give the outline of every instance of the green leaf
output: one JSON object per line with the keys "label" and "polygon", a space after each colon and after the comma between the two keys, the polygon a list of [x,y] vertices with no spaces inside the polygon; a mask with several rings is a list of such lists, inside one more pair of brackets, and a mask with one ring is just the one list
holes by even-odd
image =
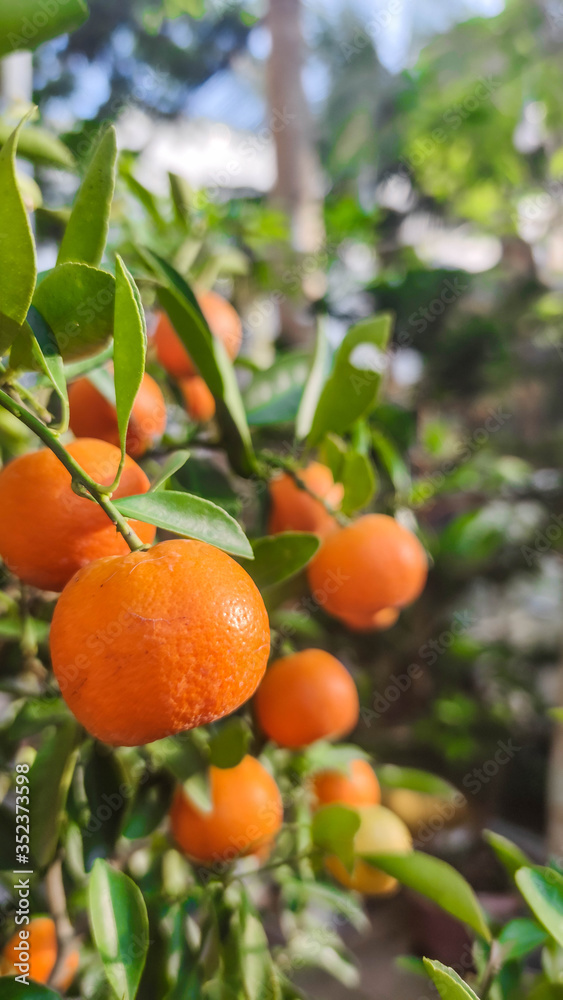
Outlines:
{"label": "green leaf", "polygon": [[179,782],[183,783],[195,774],[207,767],[207,758],[196,743],[191,732],[180,736],[168,737],[148,745],[147,750],[151,759],[157,767],[166,767]]}
{"label": "green leaf", "polygon": [[89,916],[94,940],[104,965],[107,978],[118,1000],[134,1000],[145,963],[149,942],[149,926],[145,901],[139,888],[128,876],[114,869],[106,862],[100,859],[95,862],[90,878],[89,889]]}
{"label": "green leaf", "polygon": [[515,876],[515,880],[526,902],[537,918],[559,945],[563,947],[563,876],[551,868],[535,866],[520,869]]}
{"label": "green leaf", "polygon": [[[56,3],[50,13],[46,15],[45,6],[38,0],[4,0],[0,6],[0,57],[20,49],[34,49],[47,40],[74,30],[88,18],[88,8],[84,0],[65,0],[64,4],[60,2]],[[31,21],[31,33],[27,24]]]}
{"label": "green leaf", "polygon": [[304,757],[309,772],[315,772],[321,770],[335,770],[345,774],[350,774],[350,762],[360,759],[370,762],[369,754],[354,744],[334,744],[320,740],[305,748]]}
{"label": "green leaf", "polygon": [[369,411],[375,403],[382,376],[371,357],[377,350],[378,356],[386,349],[391,331],[391,316],[387,313],[359,322],[349,330],[336,353],[333,369],[323,388],[317,404],[308,437],[308,444],[313,445],[319,442],[327,432],[343,433],[360,417]]}
{"label": "green leaf", "polygon": [[115,278],[107,272],[81,263],[67,262],[54,268],[37,287],[33,303],[53,332],[62,355],[65,361],[77,360],[94,354],[106,346],[112,337],[115,290]]}
{"label": "green leaf", "polygon": [[31,853],[38,866],[44,868],[52,859],[56,850],[68,792],[76,760],[77,727],[75,721],[70,719],[55,728],[50,728],[36,756],[29,773],[30,797]]}
{"label": "green leaf", "polygon": [[418,892],[470,927],[479,935],[487,941],[491,941],[491,934],[483,911],[473,890],[467,882],[457,871],[444,861],[420,852],[414,851],[404,855],[390,854],[380,854],[365,856],[364,860],[375,867],[398,879],[403,885]]}
{"label": "green leaf", "polygon": [[432,961],[425,958],[423,961],[428,974],[438,991],[442,1000],[480,1000],[474,992],[459,976],[453,969],[445,966],[441,963],[437,961]]}
{"label": "green leaf", "polygon": [[166,261],[149,251],[143,251],[143,255],[153,267],[163,283],[157,292],[160,303],[167,313],[176,331],[216,400],[217,414],[229,456],[234,469],[245,476],[256,470],[256,462],[243,403],[232,365],[222,342],[212,335],[193,292],[187,283]]}
{"label": "green leaf", "polygon": [[410,475],[398,449],[388,436],[378,429],[373,429],[372,434],[373,447],[389,477],[396,492],[402,495],[408,495],[412,485]]}
{"label": "green leaf", "polygon": [[382,788],[391,789],[406,789],[441,798],[447,801],[452,800],[461,795],[458,789],[447,781],[429,772],[413,768],[389,764],[377,766],[376,770],[377,776]]}
{"label": "green leaf", "polygon": [[[15,162],[18,139],[21,128],[34,111],[30,111],[23,119],[0,150],[0,354],[4,353],[15,338],[25,320],[34,292],[37,275],[35,246],[31,228],[17,182]],[[0,13],[0,26],[3,21]]]}
{"label": "green leaf", "polygon": [[224,723],[217,732],[212,734],[209,742],[210,764],[220,768],[231,768],[237,766],[245,756],[252,739],[252,733],[248,725],[243,719],[236,717]]}
{"label": "green leaf", "polygon": [[209,813],[213,810],[213,806],[209,776],[209,772],[207,768],[194,774],[186,780],[183,784],[184,791],[196,808],[202,812]]}
{"label": "green leaf", "polygon": [[490,830],[483,830],[483,837],[495,853],[498,859],[507,871],[510,876],[514,877],[517,871],[521,868],[531,867],[531,861],[520,848],[508,839]]}
{"label": "green leaf", "polygon": [[498,941],[503,947],[503,962],[507,962],[524,957],[543,945],[547,939],[547,933],[535,922],[526,918],[516,918],[504,926],[498,936]]}
{"label": "green leaf", "polygon": [[123,769],[115,754],[100,744],[94,743],[84,770],[84,787],[91,814],[89,821],[82,829],[85,869],[89,872],[97,859],[107,857],[112,853],[119,835],[123,819],[128,803],[128,787]]}
{"label": "green leaf", "polygon": [[[14,976],[2,976],[0,979],[0,995],[3,1000],[22,1000],[22,984],[16,981]],[[60,1000],[60,994],[55,992],[47,987],[41,985],[31,980],[28,985],[24,987],[26,1000]]]}
{"label": "green leaf", "polygon": [[114,192],[117,149],[115,129],[111,125],[103,133],[95,149],[91,160],[74,202],[71,214],[61,244],[57,261],[58,265],[68,262],[80,262],[96,267],[101,263],[107,239],[111,206]]}
{"label": "green leaf", "polygon": [[344,486],[344,495],[341,506],[342,512],[346,515],[350,515],[368,504],[374,495],[376,488],[376,478],[373,466],[368,457],[358,451],[348,451],[345,456],[341,480]]}
{"label": "green leaf", "polygon": [[63,429],[67,429],[68,423],[69,404],[66,379],[62,357],[53,333],[44,319],[34,306],[30,306],[28,314],[29,333],[26,329],[14,344],[11,353],[11,363],[14,368],[27,367],[26,363],[31,355],[33,369],[41,371],[47,378],[61,401],[62,413],[61,424]]}
{"label": "green leaf", "polygon": [[303,388],[308,374],[308,360],[306,355],[296,352],[281,356],[268,370],[257,372],[244,397],[248,421],[251,426],[266,426],[270,424],[290,422],[295,419],[303,392]]}
{"label": "green leaf", "polygon": [[27,699],[10,727],[10,735],[12,739],[18,741],[26,737],[32,736],[40,732],[50,725],[60,725],[64,722],[69,722],[71,718],[69,710],[62,698],[48,698],[44,700],[36,699]]}
{"label": "green leaf", "polygon": [[114,329],[114,378],[117,418],[123,462],[125,458],[127,430],[134,402],[141,385],[145,368],[147,338],[145,316],[137,288],[132,277],[120,257],[116,256],[116,275]]}
{"label": "green leaf", "polygon": [[[36,126],[26,125],[20,134],[18,142],[18,157],[30,160],[34,163],[57,167],[69,170],[73,170],[75,166],[75,160],[69,148],[53,133],[46,129]],[[4,145],[8,140],[13,130],[12,126],[7,122],[0,120],[0,146]]]}
{"label": "green leaf", "polygon": [[149,492],[154,492],[163,488],[171,477],[183,467],[190,457],[190,452],[187,450],[179,450],[169,455],[163,465],[160,473],[150,486]]}
{"label": "green leaf", "polygon": [[310,372],[304,389],[296,419],[296,437],[300,440],[306,438],[311,429],[318,403],[328,371],[330,360],[330,352],[324,322],[320,319],[314,356]]}
{"label": "green leaf", "polygon": [[253,558],[252,546],[236,520],[220,507],[210,501],[186,493],[174,491],[164,491],[122,498],[115,498],[112,502],[127,517],[135,518],[180,535],[201,540],[239,557]]}
{"label": "green leaf", "polygon": [[252,542],[252,546],[254,553],[254,561],[249,567],[245,567],[260,589],[280,583],[301,571],[309,562],[319,548],[320,540],[318,536],[303,532],[284,532],[274,536],[267,536]]}
{"label": "green leaf", "polygon": [[314,845],[326,853],[337,856],[349,869],[354,861],[354,839],[360,825],[360,817],[357,811],[340,804],[332,804],[320,808],[313,816],[311,832]]}
{"label": "green leaf", "polygon": [[169,811],[175,786],[175,782],[169,774],[161,772],[144,780],[139,784],[124,827],[123,835],[129,839],[133,840],[149,836],[160,824]]}

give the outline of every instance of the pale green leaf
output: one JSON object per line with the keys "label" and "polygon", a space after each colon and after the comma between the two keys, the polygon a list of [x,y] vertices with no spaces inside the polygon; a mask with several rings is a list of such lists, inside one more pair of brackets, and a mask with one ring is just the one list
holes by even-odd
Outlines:
{"label": "pale green leaf", "polygon": [[115,129],[111,126],[104,131],[94,152],[86,173],[75,199],[59,252],[57,263],[74,262],[84,263],[96,267],[101,262],[106,243],[109,225],[109,219],[115,184],[115,175],[117,152]]}

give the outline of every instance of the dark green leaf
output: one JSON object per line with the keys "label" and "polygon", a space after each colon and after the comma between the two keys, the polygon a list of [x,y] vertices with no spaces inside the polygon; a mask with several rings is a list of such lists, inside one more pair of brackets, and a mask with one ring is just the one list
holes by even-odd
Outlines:
{"label": "dark green leaf", "polygon": [[114,321],[114,377],[117,417],[123,459],[125,455],[127,430],[132,409],[144,375],[147,337],[145,317],[139,294],[133,279],[119,255],[116,257],[116,268],[115,310]]}
{"label": "dark green leaf", "polygon": [[[34,49],[47,40],[74,30],[88,17],[88,10],[85,0],[65,0],[65,4],[57,2],[54,11],[47,16],[40,0],[4,0],[0,5],[0,57],[19,49]],[[26,23],[31,20],[33,32],[31,38]]]}
{"label": "dark green leaf", "polygon": [[[22,984],[16,981],[13,976],[4,976],[0,978],[0,995],[3,1000],[22,1000]],[[30,981],[28,985],[24,987],[26,1000],[60,1000],[60,995],[52,990],[35,982]]]}
{"label": "dark green leaf", "polygon": [[94,743],[84,770],[84,787],[91,814],[90,819],[82,831],[84,852],[85,869],[89,872],[98,857],[108,857],[113,851],[119,835],[131,790],[125,779],[125,774],[115,754],[102,745]]}
{"label": "dark green leaf", "polygon": [[410,491],[412,485],[410,475],[398,449],[388,436],[378,429],[373,429],[372,434],[373,447],[389,477],[397,493],[407,495]]}
{"label": "dark green leaf", "polygon": [[209,501],[184,493],[173,491],[165,491],[115,499],[112,501],[123,515],[150,523],[174,533],[204,541],[234,555],[253,559],[252,548],[240,526],[226,511]]}
{"label": "dark green leaf", "polygon": [[248,725],[243,719],[235,717],[222,724],[218,731],[212,734],[209,742],[210,764],[220,768],[231,768],[237,766],[242,760],[246,754],[252,738],[252,733]]}
{"label": "dark green leaf", "polygon": [[113,333],[113,318],[115,291],[115,278],[107,272],[84,264],[69,262],[55,267],[37,287],[33,303],[53,332],[62,355],[67,362],[94,354],[107,345]]}
{"label": "dark green leaf", "polygon": [[318,549],[320,542],[318,536],[307,533],[297,532],[285,532],[275,536],[267,536],[252,542],[252,546],[254,553],[254,562],[245,567],[260,589],[279,583],[293,576],[305,567]]}
{"label": "dark green leaf", "polygon": [[454,799],[462,794],[455,787],[445,780],[429,772],[417,769],[388,764],[390,765],[381,765],[376,768],[378,779],[383,788],[396,789],[396,788],[407,789],[438,797],[449,801]]}
{"label": "dark green leaf", "polygon": [[51,697],[43,700],[29,699],[23,705],[10,727],[10,735],[12,739],[19,740],[37,734],[50,725],[58,725],[71,720],[70,712],[62,698]]}
{"label": "dark green leaf", "polygon": [[[391,316],[386,313],[360,322],[350,329],[336,353],[333,369],[323,388],[317,404],[308,437],[308,443],[313,445],[319,442],[327,432],[343,433],[360,417],[369,411],[375,403],[381,380],[380,371],[376,363],[386,348],[391,330]],[[377,351],[377,359],[371,358]]]}
{"label": "dark green leaf", "polygon": [[103,962],[108,980],[118,1000],[134,1000],[142,974],[149,943],[149,927],[146,906],[140,888],[127,876],[113,868],[100,858],[95,864],[90,877],[89,890],[89,916],[94,940]]}
{"label": "dark green leaf", "polygon": [[172,776],[164,772],[149,776],[139,784],[124,827],[123,834],[129,839],[133,840],[149,836],[160,824],[169,811],[175,786]]}
{"label": "dark green leaf", "polygon": [[472,888],[458,872],[444,861],[420,852],[414,851],[404,855],[392,854],[381,854],[366,856],[364,860],[396,878],[404,885],[418,892],[467,925],[487,941],[491,941],[491,935],[484,913]]}
{"label": "dark green leaf", "polygon": [[323,807],[314,814],[312,825],[312,840],[316,847],[329,854],[337,856],[347,867],[351,867],[354,860],[354,839],[360,825],[360,818],[358,812],[343,805],[332,804]]}
{"label": "dark green leaf", "polygon": [[524,957],[543,945],[547,939],[547,933],[535,922],[526,918],[516,918],[504,926],[498,936],[498,941],[503,947],[503,961],[507,962]]}
{"label": "dark green leaf", "polygon": [[96,267],[100,264],[105,248],[109,226],[109,219],[115,184],[115,173],[117,154],[115,129],[110,125],[103,133],[95,149],[91,160],[74,202],[58,255],[57,264],[68,262],[80,262]]}
{"label": "dark green leaf", "polygon": [[344,486],[344,495],[341,506],[343,514],[349,515],[366,506],[372,498],[376,489],[376,478],[373,466],[368,457],[358,451],[348,451],[345,457],[341,476],[341,480]]}
{"label": "dark green leaf", "polygon": [[515,875],[516,882],[527,903],[539,921],[560,946],[563,946],[563,876],[551,868],[536,866],[521,868]]}
{"label": "dark green leaf", "polygon": [[257,373],[245,395],[248,422],[252,426],[264,426],[274,423],[290,422],[295,419],[302,395],[308,371],[308,362],[305,355],[297,353],[282,356],[269,369]]}
{"label": "dark green leaf", "polygon": [[43,372],[55,390],[61,402],[62,410],[62,426],[66,428],[68,421],[68,398],[66,378],[61,354],[53,333],[41,315],[34,306],[30,306],[28,314],[29,333],[24,332],[13,346],[11,354],[11,362],[14,367],[18,368],[18,357],[21,351],[30,352],[34,362],[33,367]]}
{"label": "dark green leaf", "polygon": [[442,1000],[480,1000],[472,989],[464,982],[454,970],[437,961],[432,961],[425,958],[423,961],[428,974],[438,991]]}
{"label": "dark green leaf", "polygon": [[506,838],[490,830],[483,830],[483,837],[490,846],[511,877],[514,877],[517,871],[521,868],[529,867],[531,864],[530,860],[519,847]]}
{"label": "dark green leaf", "polygon": [[[25,320],[34,292],[37,274],[34,239],[17,182],[15,165],[16,151],[20,130],[33,112],[28,112],[0,150],[0,354],[4,353],[14,339]],[[0,52],[2,34],[0,30]],[[0,13],[0,27],[3,21]]]}
{"label": "dark green leaf", "polygon": [[50,729],[37,754],[29,773],[30,795],[31,852],[38,866],[43,868],[51,861],[56,850],[69,787],[76,761],[76,753],[77,728],[74,720],[69,720],[55,728]]}

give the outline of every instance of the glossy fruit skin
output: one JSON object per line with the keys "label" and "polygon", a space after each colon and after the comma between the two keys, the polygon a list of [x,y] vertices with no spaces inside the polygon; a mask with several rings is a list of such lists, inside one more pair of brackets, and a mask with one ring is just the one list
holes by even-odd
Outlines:
{"label": "glossy fruit skin", "polygon": [[421,544],[414,534],[387,515],[369,514],[328,536],[308,567],[308,581],[314,597],[324,609],[347,624],[351,622],[369,623],[375,614],[389,608],[402,608],[416,599],[424,588],[428,571],[426,554]]}
{"label": "glossy fruit skin", "polygon": [[[354,840],[354,849],[358,854],[379,853],[409,853],[412,849],[412,839],[408,829],[399,817],[380,804],[357,809],[360,816],[360,825]],[[346,887],[367,895],[390,895],[398,888],[398,881],[381,870],[376,869],[360,858],[356,860],[351,874],[339,858],[332,856],[325,860],[326,867],[337,881]]]}
{"label": "glossy fruit skin", "polygon": [[381,792],[378,780],[371,766],[366,760],[360,758],[350,761],[347,773],[333,770],[320,771],[313,777],[312,788],[314,803],[316,808],[333,803],[340,803],[354,807],[366,806],[379,804],[381,800]]}
{"label": "glossy fruit skin", "polygon": [[[3,948],[0,964],[0,975],[13,976],[21,974],[20,970],[15,967],[15,963],[22,963],[24,951],[16,946],[24,943],[28,945],[29,963],[29,978],[38,983],[44,984],[48,982],[56,963],[58,948],[54,921],[49,917],[37,917],[32,919],[28,926],[21,928],[29,933],[29,937],[22,942],[18,929]],[[65,961],[56,987],[64,990],[70,985],[77,971],[79,963],[79,953],[75,950],[69,953]]]}
{"label": "glossy fruit skin", "polygon": [[[16,458],[0,471],[0,555],[13,573],[26,583],[45,590],[60,591],[80,568],[101,557],[125,554],[129,551],[127,544],[101,508],[95,503],[74,493],[71,487],[71,475],[50,449],[42,449]],[[117,471],[120,459],[119,449],[104,441],[93,439],[78,439],[66,446],[66,450],[95,481],[107,485],[111,484]],[[123,497],[147,492],[150,484],[144,472],[131,458],[127,457],[119,486],[113,497]],[[130,524],[144,543],[152,543],[156,532],[154,526],[131,520]]]}
{"label": "glossy fruit skin", "polygon": [[[237,356],[242,342],[242,326],[240,318],[233,306],[223,297],[212,291],[207,291],[197,295],[198,303],[213,335],[223,342],[231,361]],[[154,338],[158,360],[164,369],[171,375],[177,378],[183,378],[198,373],[195,365],[171,323],[166,313],[160,312],[158,318]]]}
{"label": "glossy fruit skin", "polygon": [[204,380],[198,375],[194,375],[180,379],[180,387],[183,397],[186,410],[191,419],[196,422],[207,422],[214,417],[216,410],[215,400],[210,390]]}
{"label": "glossy fruit skin", "polygon": [[[96,437],[119,447],[119,434],[116,409],[98,390],[87,377],[76,379],[69,388],[70,420],[70,428],[77,437]],[[164,431],[166,426],[166,407],[163,395],[158,385],[152,377],[145,373],[133,407],[126,438],[126,451],[133,458],[141,457]]]}
{"label": "glossy fruit skin", "polygon": [[[290,475],[284,473],[272,479],[269,485],[270,505],[268,528],[270,535],[286,531],[297,531],[312,532],[325,538],[338,527],[338,523],[319,501],[300,488]],[[297,474],[311,491],[326,502],[332,509],[337,510],[341,504],[344,493],[343,485],[335,482],[329,468],[317,462],[313,462]]]}
{"label": "glossy fruit skin", "polygon": [[222,769],[212,766],[210,770],[212,809],[210,813],[200,812],[180,787],[176,792],[170,814],[172,836],[180,848],[191,859],[207,866],[223,866],[238,857],[256,853],[263,856],[264,850],[268,850],[283,822],[283,805],[280,791],[272,776],[256,758],[248,755],[234,768]]}
{"label": "glossy fruit skin", "polygon": [[51,652],[53,667],[65,701],[82,725],[99,740],[114,745],[137,746],[214,721],[234,711],[253,694],[265,671],[270,647],[269,621],[261,595],[246,571],[227,554],[201,541],[181,539],[162,542],[151,549],[96,561],[79,572],[65,588],[56,606],[51,629]]}
{"label": "glossy fruit skin", "polygon": [[297,748],[309,745],[317,740],[337,738],[351,731],[357,723],[359,715],[359,700],[355,683],[343,664],[326,651],[319,649],[308,649],[275,661],[268,671],[255,697],[254,704],[257,720],[266,736],[282,747]]}
{"label": "glossy fruit skin", "polygon": [[384,608],[370,616],[363,616],[359,614],[340,615],[339,617],[350,630],[359,632],[382,631],[389,629],[397,622],[400,612],[398,608]]}

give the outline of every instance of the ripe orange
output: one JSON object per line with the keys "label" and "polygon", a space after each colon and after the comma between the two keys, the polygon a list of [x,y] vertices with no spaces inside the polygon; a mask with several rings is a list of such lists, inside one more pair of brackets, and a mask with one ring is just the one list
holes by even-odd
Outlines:
{"label": "ripe orange", "polygon": [[378,780],[370,764],[361,758],[350,761],[348,773],[331,770],[321,771],[314,776],[312,786],[316,807],[334,803],[342,803],[355,807],[379,804],[381,797],[381,792]]}
{"label": "ripe orange", "polygon": [[52,665],[66,703],[85,728],[99,740],[114,745],[140,745],[208,723],[232,712],[253,694],[266,669],[270,639],[268,618],[261,595],[247,572],[227,554],[201,541],[181,539],[159,543],[151,549],[98,560],[78,572],[64,590],[56,606],[51,629]]}
{"label": "ripe orange", "polygon": [[207,865],[224,864],[237,857],[258,853],[271,846],[271,842],[281,827],[283,818],[283,806],[281,794],[274,779],[257,759],[248,755],[233,768],[222,769],[212,766],[210,772],[212,810],[208,813],[202,813],[179,787],[176,793],[170,814],[172,834],[179,847],[192,859]]}
{"label": "ripe orange", "polygon": [[[270,493],[270,511],[268,531],[272,534],[288,531],[302,531],[315,533],[324,538],[338,527],[337,521],[328,512],[321,503],[298,486],[290,475],[284,473],[271,480],[269,487]],[[336,510],[342,501],[344,490],[343,484],[335,483],[329,468],[315,461],[297,473],[311,492],[323,500],[332,508]]]}
{"label": "ripe orange", "polygon": [[328,612],[355,628],[368,628],[373,616],[385,609],[401,608],[415,600],[423,590],[427,575],[427,559],[423,547],[414,534],[387,515],[369,513],[348,526],[337,530],[326,539],[308,567],[308,579],[314,597]]}
{"label": "ripe orange", "polygon": [[[408,829],[401,819],[388,809],[380,805],[374,805],[357,809],[360,816],[360,826],[354,838],[354,851],[359,854],[409,853],[412,849],[412,839]],[[326,859],[325,864],[327,868],[338,882],[346,887],[368,895],[386,895],[394,892],[398,885],[397,880],[359,858],[355,862],[351,874],[339,858],[332,856]]]}
{"label": "ripe orange", "polygon": [[291,748],[306,746],[317,740],[342,736],[353,729],[359,717],[359,699],[354,681],[344,666],[332,655],[320,649],[309,649],[287,656],[274,662],[268,671],[255,697],[255,708],[258,721],[265,734],[280,746]]}
{"label": "ripe orange", "polygon": [[[56,456],[47,448],[15,458],[0,473],[0,555],[13,573],[25,582],[42,589],[60,591],[79,568],[100,557],[124,554],[129,551],[127,544],[99,506],[90,500],[76,495],[71,488],[71,476]],[[84,438],[75,440],[67,446],[67,451],[96,482],[108,485],[113,481],[120,461],[119,449],[104,441]],[[120,497],[147,492],[150,484],[144,472],[131,458],[127,457],[119,487],[113,496]],[[156,533],[154,526],[131,520],[130,524],[144,543],[152,542]]]}
{"label": "ripe orange", "polygon": [[[242,340],[242,324],[237,312],[227,300],[213,291],[208,291],[197,295],[199,305],[213,335],[222,341],[230,358],[234,359],[239,352]],[[158,360],[164,369],[172,376],[180,378],[196,374],[196,369],[189,354],[171,323],[166,313],[160,311],[154,337]]]}
{"label": "ripe orange", "polygon": [[[19,928],[4,947],[0,964],[0,974],[9,976],[22,974],[22,970],[16,967],[16,963],[20,965],[29,963],[29,978],[35,982],[44,984],[48,982],[56,963],[58,948],[54,921],[49,917],[36,917],[30,921],[28,926]],[[71,984],[79,965],[79,951],[72,950],[64,961],[57,987],[64,990]],[[20,936],[20,930],[27,932],[29,936],[23,940]]]}
{"label": "ripe orange", "polygon": [[399,610],[396,608],[385,608],[369,616],[363,616],[359,614],[350,613],[349,615],[340,614],[340,618],[349,629],[360,632],[377,630],[381,631],[389,629],[395,624],[399,617]]}
{"label": "ripe orange", "polygon": [[[98,390],[88,378],[84,377],[75,381],[69,388],[70,418],[70,426],[76,437],[95,437],[119,446],[119,436],[116,409]],[[127,453],[135,458],[142,456],[148,449],[156,438],[161,436],[166,426],[166,408],[164,398],[158,385],[152,377],[145,373],[134,404],[127,433],[126,446]]]}
{"label": "ripe orange", "polygon": [[185,404],[186,410],[193,421],[200,422],[207,422],[214,417],[216,409],[215,400],[210,390],[204,380],[198,375],[193,375],[180,380],[180,386]]}

